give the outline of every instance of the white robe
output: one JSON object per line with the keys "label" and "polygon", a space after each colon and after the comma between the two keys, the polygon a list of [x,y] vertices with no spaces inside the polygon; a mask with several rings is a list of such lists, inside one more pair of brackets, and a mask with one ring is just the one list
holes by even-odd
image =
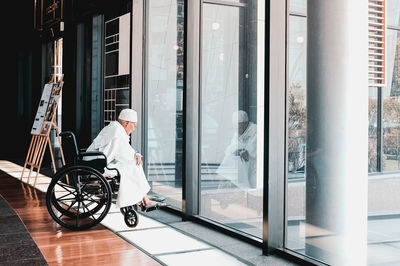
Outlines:
{"label": "white robe", "polygon": [[[255,123],[249,122],[248,126],[240,137],[236,132],[233,137],[230,144],[226,149],[224,158],[216,172],[221,176],[229,180],[236,185],[241,188],[255,188],[256,183],[257,143],[257,139],[256,135],[257,131],[257,127]],[[240,156],[234,154],[238,149],[247,151],[249,155],[249,159],[247,162],[242,160]]]}
{"label": "white robe", "polygon": [[[117,207],[120,208],[136,204],[141,201],[143,197],[147,194],[150,189],[150,187],[144,173],[142,165],[137,165],[135,157],[136,152],[129,143],[129,137],[121,124],[117,121],[113,121],[101,130],[99,134],[94,140],[87,150],[88,151],[101,151],[106,155],[108,168],[116,168],[119,170],[121,177],[117,201]],[[115,171],[110,171],[105,168],[105,175],[115,175]]]}

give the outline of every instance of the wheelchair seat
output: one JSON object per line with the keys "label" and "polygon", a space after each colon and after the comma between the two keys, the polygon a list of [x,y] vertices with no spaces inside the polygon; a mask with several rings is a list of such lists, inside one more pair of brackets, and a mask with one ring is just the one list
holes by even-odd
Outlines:
{"label": "wheelchair seat", "polygon": [[106,159],[100,158],[98,159],[85,160],[79,159],[77,160],[76,164],[83,165],[94,168],[102,174],[104,174],[107,163]]}

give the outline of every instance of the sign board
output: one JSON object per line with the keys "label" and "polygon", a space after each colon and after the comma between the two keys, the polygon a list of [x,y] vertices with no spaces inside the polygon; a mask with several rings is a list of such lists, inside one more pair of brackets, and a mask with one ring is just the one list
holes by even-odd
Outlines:
{"label": "sign board", "polygon": [[43,135],[45,136],[49,134],[57,108],[61,95],[62,85],[63,87],[63,82],[47,84],[45,84],[39,106],[35,118],[32,128],[31,133],[33,135]]}
{"label": "sign board", "polygon": [[43,90],[42,95],[31,132],[32,136],[23,170],[21,176],[21,182],[24,177],[24,173],[27,168],[31,168],[27,177],[27,182],[29,185],[30,178],[33,171],[36,167],[36,173],[35,180],[33,185],[35,186],[47,145],[48,145],[50,154],[52,161],[54,174],[56,171],[56,167],[52,149],[51,146],[51,142],[49,134],[52,128],[54,127],[60,146],[61,158],[64,166],[65,162],[61,145],[61,141],[56,122],[56,110],[61,97],[63,82],[63,74],[58,83],[53,83],[55,76],[53,76],[51,81],[45,85]]}

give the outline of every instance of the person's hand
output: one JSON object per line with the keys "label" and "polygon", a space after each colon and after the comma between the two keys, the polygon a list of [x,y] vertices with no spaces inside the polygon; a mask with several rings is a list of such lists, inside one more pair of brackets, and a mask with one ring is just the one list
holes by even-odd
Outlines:
{"label": "person's hand", "polygon": [[249,161],[249,154],[247,150],[245,150],[241,152],[240,155],[241,160],[246,162]]}
{"label": "person's hand", "polygon": [[135,154],[136,164],[137,165],[141,165],[142,163],[142,156],[139,154]]}

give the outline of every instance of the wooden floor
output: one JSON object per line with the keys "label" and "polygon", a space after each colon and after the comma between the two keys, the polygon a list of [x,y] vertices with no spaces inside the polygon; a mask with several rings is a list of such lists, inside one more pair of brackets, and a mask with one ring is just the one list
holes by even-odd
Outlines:
{"label": "wooden floor", "polygon": [[18,214],[22,220],[47,261],[49,265],[147,265],[161,265],[150,257],[116,235],[101,225],[96,226],[89,230],[79,232],[71,231],[60,226],[53,221],[46,208],[45,193],[35,189],[30,186],[25,184],[1,171],[0,172],[0,193],[9,204]]}

